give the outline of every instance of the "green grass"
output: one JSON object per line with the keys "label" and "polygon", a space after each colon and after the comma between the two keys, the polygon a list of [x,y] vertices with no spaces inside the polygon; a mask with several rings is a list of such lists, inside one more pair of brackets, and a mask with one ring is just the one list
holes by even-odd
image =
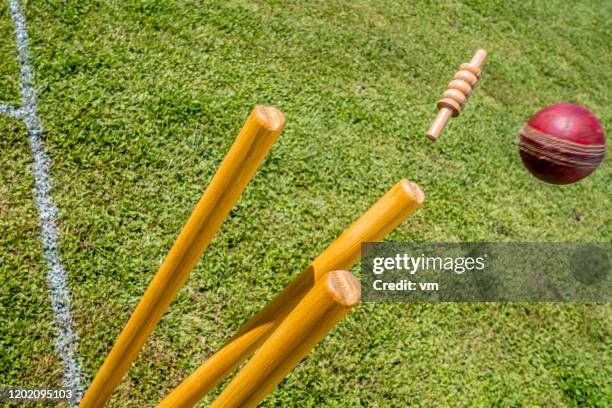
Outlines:
{"label": "green grass", "polygon": [[15,37],[12,33],[13,27],[9,12],[7,0],[0,3],[0,33],[3,33],[0,37],[0,65],[0,104],[17,105],[19,102],[18,88],[19,78],[19,73],[18,62],[15,56]]}
{"label": "green grass", "polygon": [[[426,190],[426,205],[390,235],[389,240],[417,242],[478,241],[612,241],[612,171],[609,156],[589,178],[573,186],[550,186],[537,181],[522,167],[517,148],[518,133],[525,120],[544,105],[566,100],[587,105],[608,129],[612,119],[610,88],[612,7],[606,2],[539,1],[518,3],[480,1],[408,4],[400,1],[309,2],[217,1],[87,1],[67,3],[51,0],[26,4],[42,121],[52,161],[53,196],[61,212],[61,249],[69,275],[82,364],[91,380],[254,104],[273,104],[284,112],[288,126],[113,396],[111,406],[153,406],[220,345],[397,180],[406,176]],[[611,307],[607,304],[361,304],[265,399],[265,406],[605,406],[612,400]],[[0,384],[59,385],[58,365],[47,320],[52,319],[45,299],[44,268],[40,260],[25,133],[6,120],[0,132],[3,230],[1,271],[11,287],[2,291],[3,320],[30,322],[3,326],[3,357]],[[434,105],[460,62],[467,61],[478,46],[489,50],[484,77],[462,116],[452,121],[439,142],[430,143],[423,134],[435,114]],[[0,100],[18,100],[14,51],[9,50],[12,27],[4,4],[0,10],[0,52],[8,64],[0,70],[15,74],[0,84]],[[13,296],[25,303],[12,307]]]}
{"label": "green grass", "polygon": [[24,126],[16,120],[0,117],[0,215],[0,250],[0,324],[2,331],[0,338],[0,348],[2,352],[0,358],[0,384],[34,386],[45,384],[57,384],[61,379],[61,364],[56,358],[53,347],[54,333],[51,323],[53,315],[48,297],[46,274],[46,268],[41,258],[41,245],[39,239],[39,220],[31,190],[33,180],[30,169],[30,155]]}

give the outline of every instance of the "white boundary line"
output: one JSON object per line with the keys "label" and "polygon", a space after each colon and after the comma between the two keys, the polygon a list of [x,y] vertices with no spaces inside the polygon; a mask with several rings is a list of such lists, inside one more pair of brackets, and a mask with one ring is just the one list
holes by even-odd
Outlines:
{"label": "white boundary line", "polygon": [[21,110],[18,108],[14,108],[10,106],[2,104],[0,104],[0,115],[5,115],[10,116],[14,118],[20,119],[21,117]]}
{"label": "white boundary line", "polygon": [[55,346],[56,352],[63,361],[63,386],[79,392],[82,388],[83,378],[82,370],[77,357],[79,340],[75,330],[71,310],[71,302],[67,274],[63,266],[58,247],[59,230],[57,224],[58,210],[51,197],[52,184],[50,176],[50,167],[51,161],[43,139],[43,127],[37,112],[37,104],[33,71],[31,66],[28,45],[29,40],[26,25],[26,20],[18,0],[9,0],[9,8],[14,25],[20,71],[20,88],[22,107],[18,109],[0,105],[0,112],[23,120],[27,131],[33,161],[32,168],[35,183],[33,192],[39,215],[41,227],[41,239],[44,258],[49,269],[47,277],[49,289],[49,295],[54,316],[53,326],[56,332]]}

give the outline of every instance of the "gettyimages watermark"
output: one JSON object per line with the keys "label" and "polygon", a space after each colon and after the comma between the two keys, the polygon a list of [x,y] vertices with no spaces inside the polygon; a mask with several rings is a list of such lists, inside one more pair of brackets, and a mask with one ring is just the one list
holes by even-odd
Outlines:
{"label": "gettyimages watermark", "polygon": [[364,301],[444,302],[455,301],[461,302],[494,301],[558,302],[563,301],[586,302],[606,302],[612,299],[612,243],[454,243],[432,244],[394,243],[364,243],[362,247],[361,275],[362,297]]}

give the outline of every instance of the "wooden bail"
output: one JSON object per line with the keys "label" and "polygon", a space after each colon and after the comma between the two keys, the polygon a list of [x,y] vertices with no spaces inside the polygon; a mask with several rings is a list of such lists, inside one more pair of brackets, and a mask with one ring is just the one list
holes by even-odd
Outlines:
{"label": "wooden bail", "polygon": [[479,48],[469,63],[460,64],[460,70],[455,74],[453,79],[449,84],[447,89],[437,104],[439,111],[436,117],[427,132],[428,138],[434,141],[438,138],[441,132],[450,118],[458,116],[477,83],[481,74],[481,65],[483,64],[487,54],[485,50]]}

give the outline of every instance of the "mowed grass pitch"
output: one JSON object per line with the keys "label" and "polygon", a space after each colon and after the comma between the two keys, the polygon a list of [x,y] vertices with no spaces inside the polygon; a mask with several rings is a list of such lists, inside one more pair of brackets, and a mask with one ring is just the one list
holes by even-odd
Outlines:
{"label": "mowed grass pitch", "polygon": [[[515,6],[508,2],[471,1],[410,5],[400,1],[348,2],[177,1],[29,2],[25,5],[39,95],[39,109],[53,162],[54,198],[60,210],[61,250],[70,280],[81,361],[89,381],[96,372],[254,104],[274,104],[286,114],[286,129],[112,398],[111,407],[153,406],[283,287],[399,178],[416,181],[428,195],[424,206],[388,239],[416,242],[477,241],[611,242],[612,234],[612,174],[609,156],[591,177],[571,187],[547,186],[530,176],[520,162],[516,140],[523,122],[541,106],[566,100],[587,105],[610,128],[611,6],[606,2],[539,1]],[[605,406],[612,400],[611,311],[610,304],[361,304],[265,399],[265,406]],[[45,267],[41,262],[25,131],[11,119],[0,119],[2,242],[2,320],[2,347],[0,383],[59,387],[61,363],[54,356],[50,306],[45,297]],[[459,63],[467,61],[478,46],[490,51],[483,79],[464,112],[434,145],[423,135],[435,113],[434,105]],[[17,102],[17,67],[14,58],[12,25],[4,1],[0,7],[1,69],[0,102]]]}

